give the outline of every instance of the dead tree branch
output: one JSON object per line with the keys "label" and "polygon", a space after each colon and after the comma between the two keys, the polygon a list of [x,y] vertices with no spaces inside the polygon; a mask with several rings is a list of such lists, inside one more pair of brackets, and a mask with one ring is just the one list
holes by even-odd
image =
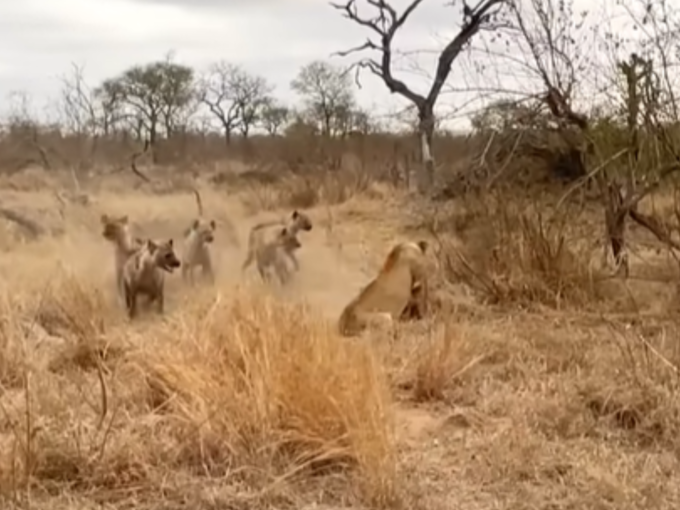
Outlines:
{"label": "dead tree branch", "polygon": [[419,121],[418,130],[421,142],[421,156],[423,167],[419,182],[421,191],[431,188],[434,183],[434,173],[435,163],[432,151],[432,139],[435,128],[435,120],[434,107],[444,85],[450,74],[452,64],[470,41],[486,23],[492,20],[506,0],[482,0],[472,7],[464,3],[463,10],[463,22],[459,32],[449,41],[440,54],[434,78],[427,95],[422,95],[413,91],[407,84],[395,77],[393,70],[394,37],[422,2],[422,0],[414,0],[400,13],[386,0],[364,0],[375,11],[373,15],[363,15],[359,13],[356,0],[349,0],[344,3],[330,3],[334,8],[342,12],[344,17],[371,31],[374,35],[366,40],[362,45],[344,51],[336,52],[338,56],[346,56],[367,50],[380,53],[380,58],[363,58],[352,65],[357,81],[359,72],[363,69],[367,69],[383,81],[391,93],[397,93],[412,103],[417,108]]}
{"label": "dead tree branch", "polygon": [[[551,114],[566,127],[576,127],[586,144],[586,153],[602,164],[587,175],[595,177],[602,195],[607,236],[617,265],[627,275],[628,269],[625,251],[625,221],[628,216],[651,232],[660,240],[673,248],[676,243],[670,239],[670,234],[653,218],[645,216],[636,209],[643,198],[657,189],[662,181],[680,169],[680,159],[653,172],[656,178],[639,189],[637,174],[640,166],[641,138],[639,130],[639,117],[644,113],[646,118],[655,109],[643,104],[653,85],[653,71],[650,63],[633,53],[628,61],[619,62],[616,70],[625,81],[624,90],[628,147],[610,158],[604,157],[593,136],[589,118],[573,109],[571,103],[572,88],[575,82],[576,73],[565,52],[560,49],[560,39],[573,40],[573,35],[552,30],[554,26],[564,25],[568,27],[569,8],[561,7],[556,11],[551,9],[550,2],[542,0],[531,0],[529,3],[533,9],[536,21],[533,27],[529,25],[527,13],[521,13],[519,4],[512,4],[512,11],[516,18],[516,25],[522,39],[528,45],[533,62],[533,71],[537,74],[546,90],[544,101]],[[607,167],[623,154],[628,156],[624,186],[607,174]],[[640,106],[646,106],[645,113]]]}

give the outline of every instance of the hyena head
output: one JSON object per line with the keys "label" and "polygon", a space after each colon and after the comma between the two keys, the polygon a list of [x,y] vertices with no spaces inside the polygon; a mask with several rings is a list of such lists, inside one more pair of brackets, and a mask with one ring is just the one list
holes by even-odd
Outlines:
{"label": "hyena head", "polygon": [[191,226],[191,230],[201,243],[212,243],[214,240],[214,233],[216,229],[216,222],[213,220],[208,221],[200,219],[196,219]]}
{"label": "hyena head", "polygon": [[311,220],[306,214],[296,210],[292,212],[290,226],[294,231],[311,231],[313,227]]}
{"label": "hyena head", "polygon": [[119,217],[112,217],[102,213],[100,220],[103,228],[102,232],[102,236],[106,239],[112,242],[118,243],[129,240],[129,225],[128,216],[126,215]]}
{"label": "hyena head", "polygon": [[180,267],[181,263],[174,251],[173,240],[171,239],[161,243],[150,240],[147,241],[147,245],[146,247],[153,261],[155,266],[169,273],[173,273],[173,270]]}

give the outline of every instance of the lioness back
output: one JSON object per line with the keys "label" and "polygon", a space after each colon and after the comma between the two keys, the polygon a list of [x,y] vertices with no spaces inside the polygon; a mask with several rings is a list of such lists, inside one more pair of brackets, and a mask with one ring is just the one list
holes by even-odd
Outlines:
{"label": "lioness back", "polygon": [[388,315],[394,320],[399,320],[412,300],[412,292],[415,284],[425,286],[426,273],[424,255],[427,244],[407,242],[396,245],[389,253],[379,273],[344,309],[339,320],[339,327],[341,334],[350,335],[365,329],[368,317],[375,314]]}

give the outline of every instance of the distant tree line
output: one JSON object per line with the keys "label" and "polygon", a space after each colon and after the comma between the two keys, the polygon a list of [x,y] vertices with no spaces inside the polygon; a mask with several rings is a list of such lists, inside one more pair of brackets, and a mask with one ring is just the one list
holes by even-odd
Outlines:
{"label": "distant tree line", "polygon": [[340,67],[324,61],[314,61],[302,67],[290,85],[299,98],[299,107],[285,104],[275,96],[276,87],[265,78],[248,72],[242,66],[224,61],[214,63],[202,72],[176,62],[170,55],[162,60],[132,67],[92,88],[87,85],[82,68],[74,66],[71,74],[64,77],[60,105],[61,128],[72,132],[103,136],[127,133],[138,139],[148,140],[152,146],[160,139],[191,131],[220,131],[227,146],[235,134],[246,139],[256,130],[275,137],[288,130],[307,130],[323,136],[340,137],[356,132],[367,133],[374,129],[367,113],[358,106],[351,77]]}

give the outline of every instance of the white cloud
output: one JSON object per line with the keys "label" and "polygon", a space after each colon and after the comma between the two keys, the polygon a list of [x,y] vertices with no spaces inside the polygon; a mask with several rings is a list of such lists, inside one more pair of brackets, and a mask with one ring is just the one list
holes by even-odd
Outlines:
{"label": "white cloud", "polygon": [[[94,85],[134,65],[161,59],[172,49],[178,61],[199,69],[221,59],[242,64],[250,71],[264,76],[277,85],[277,94],[286,100],[294,100],[288,85],[300,67],[314,59],[328,59],[331,53],[357,45],[365,40],[369,33],[343,17],[324,0],[236,0],[230,2],[203,0],[60,0],[24,0],[0,3],[0,97],[6,97],[11,90],[27,91],[40,106],[59,93],[59,76],[67,73],[72,62],[84,66],[87,80]],[[444,0],[431,0],[422,4],[397,38],[399,49],[406,50],[441,48],[443,34],[451,31],[451,25],[459,18],[458,9],[444,6]],[[402,99],[390,95],[384,85],[375,78],[365,77],[363,90],[358,93],[362,105],[383,110],[406,104]],[[473,69],[461,61],[455,65],[451,82],[463,87],[478,79]],[[429,54],[401,64],[419,67],[432,75],[437,55]],[[425,91],[429,84],[419,73],[401,74],[416,90]],[[407,0],[396,0],[393,5],[402,9]],[[348,64],[351,60],[335,58],[337,64]]]}

